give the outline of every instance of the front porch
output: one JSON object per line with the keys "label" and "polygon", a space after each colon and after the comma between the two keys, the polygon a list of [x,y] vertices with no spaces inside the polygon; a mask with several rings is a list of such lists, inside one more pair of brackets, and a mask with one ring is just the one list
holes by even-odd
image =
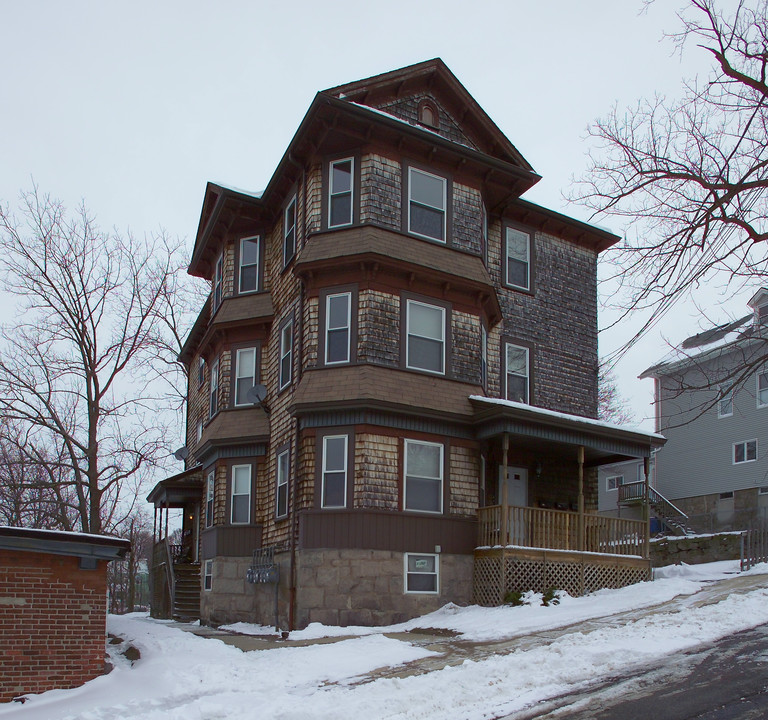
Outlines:
{"label": "front porch", "polygon": [[507,592],[532,590],[539,593],[555,587],[573,596],[579,596],[604,588],[616,588],[650,579],[650,561],[646,553],[647,523],[641,521],[600,516],[594,513],[584,513],[538,508],[497,505],[478,509],[478,546],[475,551],[473,586],[475,603],[492,607],[501,604]]}
{"label": "front porch", "polygon": [[[470,398],[474,406],[478,438],[484,441],[481,478],[481,498],[485,501],[478,510],[478,537],[474,557],[473,593],[475,603],[492,606],[502,604],[508,592],[545,591],[554,587],[576,597],[603,588],[615,588],[650,579],[649,539],[648,460],[652,450],[664,444],[663,436],[512,402],[475,396]],[[642,490],[643,521],[597,515],[597,467],[628,458],[644,458],[647,475]]]}

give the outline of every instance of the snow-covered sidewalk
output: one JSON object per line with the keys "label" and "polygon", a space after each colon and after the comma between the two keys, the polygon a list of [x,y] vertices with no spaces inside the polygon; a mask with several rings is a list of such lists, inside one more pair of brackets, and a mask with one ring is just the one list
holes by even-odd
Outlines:
{"label": "snow-covered sidewalk", "polygon": [[[542,607],[535,596],[523,607],[486,608],[449,606],[424,617],[390,628],[329,628],[315,625],[295,634],[280,648],[246,653],[216,640],[202,638],[141,615],[109,616],[109,631],[128,640],[141,651],[141,659],[132,665],[119,655],[113,672],[74,690],[49,692],[30,698],[26,704],[0,706],[0,718],[109,720],[134,719],[233,720],[237,718],[424,718],[493,718],[653,660],[661,654],[679,651],[768,621],[768,582],[766,566],[735,576],[737,563],[718,563],[709,565],[666,569],[655,582],[596,593],[583,598],[563,598],[559,605]],[[422,628],[451,630],[461,636],[446,643],[425,647],[400,633]],[[445,647],[458,642],[488,644],[458,665]],[[357,635],[332,643],[292,646],[292,641],[335,635]],[[238,631],[264,632],[263,628],[237,625]]]}

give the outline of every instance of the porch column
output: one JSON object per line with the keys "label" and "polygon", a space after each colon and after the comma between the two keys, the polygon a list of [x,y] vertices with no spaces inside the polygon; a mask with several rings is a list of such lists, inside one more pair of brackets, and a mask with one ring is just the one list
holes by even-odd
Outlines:
{"label": "porch column", "polygon": [[643,511],[643,518],[645,525],[645,529],[643,547],[643,555],[646,559],[650,557],[649,551],[650,523],[650,489],[649,484],[650,456],[643,457],[644,484]]}
{"label": "porch column", "polygon": [[157,508],[158,507],[154,506],[153,517],[153,546],[157,541]]}
{"label": "porch column", "polygon": [[165,513],[165,534],[166,540],[168,536],[169,512],[169,507],[167,503],[166,502]]}
{"label": "porch column", "polygon": [[508,485],[507,481],[508,471],[508,461],[509,435],[505,432],[503,436],[502,480],[501,483],[501,528],[500,541],[502,546],[509,545],[508,510]]}
{"label": "porch column", "polygon": [[585,536],[584,507],[584,469],[585,451],[584,446],[579,446],[578,449],[578,545],[578,551],[585,551]]}

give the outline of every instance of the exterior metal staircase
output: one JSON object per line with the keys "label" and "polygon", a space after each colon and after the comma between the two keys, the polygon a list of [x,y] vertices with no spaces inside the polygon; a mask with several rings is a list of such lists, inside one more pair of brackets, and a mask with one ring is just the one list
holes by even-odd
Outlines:
{"label": "exterior metal staircase", "polygon": [[[662,523],[676,535],[689,535],[695,532],[688,526],[688,516],[654,488],[649,486],[649,503],[651,510]],[[619,485],[619,504],[625,506],[642,505],[644,498],[644,492],[645,482],[635,482]]]}
{"label": "exterior metal staircase", "polygon": [[173,618],[182,621],[192,621],[200,619],[200,563],[175,563],[173,567],[175,579],[173,598]]}

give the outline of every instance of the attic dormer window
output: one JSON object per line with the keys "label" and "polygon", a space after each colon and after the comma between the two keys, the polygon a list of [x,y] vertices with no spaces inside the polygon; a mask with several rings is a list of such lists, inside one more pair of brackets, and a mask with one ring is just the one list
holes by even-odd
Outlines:
{"label": "attic dormer window", "polygon": [[422,100],[418,108],[418,122],[432,128],[439,128],[439,117],[437,108],[433,102],[426,100]]}

